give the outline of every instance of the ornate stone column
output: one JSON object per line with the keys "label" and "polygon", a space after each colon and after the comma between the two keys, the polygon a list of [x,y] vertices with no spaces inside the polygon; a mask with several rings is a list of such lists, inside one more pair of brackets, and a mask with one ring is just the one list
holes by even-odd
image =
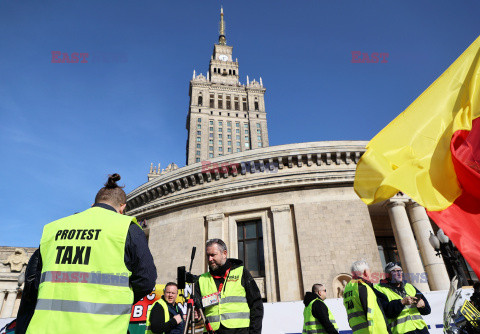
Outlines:
{"label": "ornate stone column", "polygon": [[[218,238],[222,239],[226,242],[228,242],[229,241],[225,239],[225,235],[223,227],[224,217],[225,217],[223,213],[219,213],[221,214],[214,214],[207,216],[206,215],[207,225],[207,239]],[[227,245],[228,248],[231,245]]]}
{"label": "ornate stone column", "polygon": [[6,301],[0,316],[2,318],[7,318],[12,317],[13,310],[16,298],[17,298],[17,290],[7,290],[7,292],[8,292]]}
{"label": "ornate stone column", "polygon": [[0,310],[1,312],[2,308],[4,302],[5,296],[6,291],[4,290],[2,291],[0,291]]}
{"label": "ornate stone column", "polygon": [[424,265],[428,276],[428,280],[431,290],[448,290],[450,286],[450,281],[443,260],[435,255],[435,252],[429,241],[430,231],[432,231],[432,227],[429,219],[424,207],[411,200],[407,203],[407,209],[413,229]]}
{"label": "ornate stone column", "polygon": [[[405,203],[403,201],[399,200],[390,199],[386,205],[392,226],[396,243],[400,256],[404,272],[414,276],[412,277],[417,277],[425,272],[418,252],[417,247],[407,214],[405,207]],[[428,283],[420,280],[417,282],[413,282],[418,289],[423,292],[428,292],[430,289]]]}
{"label": "ornate stone column", "polygon": [[289,205],[271,206],[271,210],[273,217],[273,228],[275,244],[275,249],[277,266],[280,301],[294,301],[301,298],[300,279],[299,275],[300,265],[298,259],[298,255],[291,210]]}

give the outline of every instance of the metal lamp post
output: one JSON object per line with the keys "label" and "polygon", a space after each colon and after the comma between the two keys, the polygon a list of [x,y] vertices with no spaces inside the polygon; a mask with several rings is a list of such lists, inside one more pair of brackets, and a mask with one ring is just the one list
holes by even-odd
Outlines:
{"label": "metal lamp post", "polygon": [[17,280],[18,288],[17,286],[17,291],[21,292],[22,290],[21,286],[24,284],[25,280],[25,272],[23,272],[18,276]]}
{"label": "metal lamp post", "polygon": [[468,281],[466,276],[461,265],[460,259],[450,246],[451,243],[449,239],[445,234],[442,229],[438,229],[436,237],[430,230],[429,242],[435,250],[438,257],[443,257],[449,277],[452,278],[456,275],[462,286],[468,286]]}

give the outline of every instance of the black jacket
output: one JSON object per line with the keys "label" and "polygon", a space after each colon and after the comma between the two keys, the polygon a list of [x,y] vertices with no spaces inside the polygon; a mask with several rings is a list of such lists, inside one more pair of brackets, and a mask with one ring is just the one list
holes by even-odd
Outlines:
{"label": "black jacket", "polygon": [[33,315],[37,301],[38,287],[35,282],[40,280],[41,266],[40,262],[40,271],[38,271],[38,268],[40,260],[40,252],[38,248],[32,255],[27,265],[25,273],[24,289],[23,289],[21,301],[17,315],[17,323],[15,329],[15,334],[22,333],[20,334],[26,333],[27,328],[30,321]]}
{"label": "black jacket", "polygon": [[[389,302],[388,306],[389,313],[387,316],[390,318],[396,318],[401,313],[405,306],[401,304],[401,300],[396,300]],[[407,296],[403,282],[399,287],[393,284],[383,282],[379,284],[383,287],[388,288],[392,290],[403,298]],[[427,300],[421,292],[415,287],[416,292],[415,296],[422,299],[426,306],[422,308],[418,308],[419,313],[422,315],[427,315],[431,313],[431,308]],[[425,334],[429,333],[428,328],[424,327],[423,329],[411,331],[404,334]]]}
{"label": "black jacket", "polygon": [[[218,334],[260,334],[262,331],[263,309],[263,304],[260,292],[255,281],[247,269],[244,266],[241,284],[245,289],[247,302],[250,309],[250,324],[249,328],[230,329],[220,326],[219,330],[215,331]],[[212,274],[223,277],[219,279],[214,278],[217,289],[221,283],[224,282],[223,276],[228,268],[234,269],[243,266],[243,261],[236,259],[227,259],[227,263]],[[199,284],[195,285],[195,296],[202,296],[200,289]],[[201,301],[201,297],[197,298]]]}
{"label": "black jacket", "polygon": [[179,333],[183,333],[183,330],[185,322],[183,320],[179,325],[173,317],[178,314],[183,315],[182,310],[176,304],[172,305],[167,303],[169,310],[170,320],[167,322],[165,322],[165,316],[163,306],[156,302],[151,310],[150,317],[150,321],[151,331],[156,334],[159,333],[169,333],[175,328]]}
{"label": "black jacket", "polygon": [[[321,301],[318,300],[313,303],[312,308],[312,315],[321,323],[325,330],[327,334],[338,334],[338,332],[335,328],[331,322],[329,318],[328,307]],[[314,300],[320,296],[308,291],[305,295],[303,302],[306,308]]]}
{"label": "black jacket", "polygon": [[[142,298],[151,292],[154,288],[157,277],[156,268],[143,230],[135,224],[131,224],[128,231],[125,244],[124,261],[128,270],[132,272],[129,281],[134,293],[134,304]],[[15,334],[24,334],[33,315],[37,299],[42,267],[41,249],[37,249],[30,259],[26,269],[24,294],[23,292],[17,319],[18,319]],[[113,207],[102,203],[97,203],[93,207],[100,207],[107,210],[116,211]]]}

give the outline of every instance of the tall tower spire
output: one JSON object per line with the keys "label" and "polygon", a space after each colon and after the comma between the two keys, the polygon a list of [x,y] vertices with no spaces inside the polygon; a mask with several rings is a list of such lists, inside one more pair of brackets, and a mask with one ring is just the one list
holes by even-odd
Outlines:
{"label": "tall tower spire", "polygon": [[265,147],[269,146],[264,97],[266,88],[254,81],[249,82],[246,86],[239,83],[239,63],[233,56],[233,45],[228,45],[225,37],[226,29],[223,6],[220,13],[219,32],[218,42],[213,45],[213,53],[210,60],[206,81],[202,75],[196,76],[197,72],[194,72],[189,88],[190,101],[186,127],[188,131],[187,148],[187,165],[210,160],[217,157],[252,149]]}
{"label": "tall tower spire", "polygon": [[223,6],[221,8],[221,12],[220,17],[221,17],[220,21],[219,36],[219,44],[222,45],[226,45],[225,28],[225,23],[224,19]]}

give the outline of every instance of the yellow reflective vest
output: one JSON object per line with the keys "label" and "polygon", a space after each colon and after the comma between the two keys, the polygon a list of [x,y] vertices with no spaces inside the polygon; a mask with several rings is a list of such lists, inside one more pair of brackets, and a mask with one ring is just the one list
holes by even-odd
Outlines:
{"label": "yellow reflective vest", "polygon": [[[303,317],[304,315],[304,322],[302,334],[307,334],[326,333],[324,326],[319,322],[317,318],[314,317],[312,313],[312,309],[314,302],[318,300],[323,303],[325,302],[320,298],[317,298],[312,301],[309,304],[304,310]],[[338,326],[333,315],[327,305],[329,320],[333,324],[334,328],[338,330]]]}
{"label": "yellow reflective vest", "polygon": [[[245,289],[241,284],[243,273],[243,266],[231,270],[228,275],[222,288],[218,304],[205,307],[205,315],[214,330],[218,330],[221,324],[227,328],[248,328],[250,324],[250,309],[247,302]],[[217,293],[218,291],[212,275],[208,272],[201,275],[199,279],[199,285],[202,297]]]}
{"label": "yellow reflective vest", "polygon": [[[349,324],[354,334],[368,334],[366,333],[383,334],[388,333],[387,326],[384,316],[377,302],[377,299],[375,293],[370,286],[365,283],[360,279],[352,279],[345,288],[343,296],[343,301],[347,314]],[[368,308],[366,316],[361,304],[358,287],[363,284],[367,290],[367,306]]]}
{"label": "yellow reflective vest", "polygon": [[146,328],[145,334],[154,334],[151,330],[151,322],[150,317],[151,311],[156,304],[158,303],[162,306],[164,313],[164,321],[165,323],[169,321],[170,320],[170,316],[167,304],[163,298],[160,298],[160,299],[156,301],[149,307],[147,311]]}
{"label": "yellow reflective vest", "polygon": [[[395,318],[389,318],[388,321],[392,334],[397,334],[406,333],[418,329],[422,329],[428,326],[427,325],[415,305],[405,305],[401,313]],[[402,299],[402,297],[387,286],[380,284],[376,284],[374,287],[388,297],[389,301]],[[408,296],[415,297],[416,293],[415,287],[409,283],[406,283],[404,287],[406,292]]]}
{"label": "yellow reflective vest", "polygon": [[27,330],[27,334],[45,334],[58,333],[80,334],[92,332],[123,334],[127,332],[133,300],[133,292],[129,285],[130,272],[126,267],[124,261],[125,243],[130,223],[136,223],[136,219],[99,207],[93,207],[85,211],[47,224],[44,228],[40,244],[40,251],[42,263],[42,272],[35,312]]}

